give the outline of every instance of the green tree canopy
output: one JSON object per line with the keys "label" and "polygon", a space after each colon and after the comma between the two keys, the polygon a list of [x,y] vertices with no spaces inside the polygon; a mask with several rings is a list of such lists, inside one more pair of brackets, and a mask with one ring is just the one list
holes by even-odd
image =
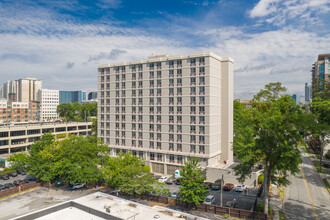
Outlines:
{"label": "green tree canopy", "polygon": [[246,108],[240,107],[236,112],[236,118],[234,128],[234,152],[238,158],[243,162],[235,167],[235,171],[238,176],[239,181],[243,182],[247,176],[251,174],[253,166],[258,162],[263,161],[264,165],[264,189],[265,196],[264,201],[265,207],[264,211],[267,215],[268,209],[268,202],[269,198],[268,191],[270,183],[287,185],[289,182],[287,178],[289,173],[294,174],[299,171],[298,166],[301,161],[298,146],[302,139],[297,126],[297,121],[299,121],[303,113],[301,109],[288,94],[279,96],[279,91],[286,91],[279,82],[275,84],[270,84],[265,86],[266,89],[257,94],[252,102],[252,108]]}
{"label": "green tree canopy", "polygon": [[57,108],[57,112],[61,118],[65,121],[81,121],[86,120],[90,117],[96,117],[97,115],[97,103],[85,103],[81,104],[77,102],[75,103],[66,103],[60,104]]}
{"label": "green tree canopy", "polygon": [[150,168],[148,169],[145,168],[145,161],[144,161],[138,157],[134,156],[129,152],[124,155],[121,151],[117,157],[107,158],[103,161],[103,166],[104,178],[108,185],[114,188],[122,191],[129,194],[137,194],[150,193],[154,191],[158,193],[163,193],[167,190],[163,188],[164,184],[157,181],[150,173]]}
{"label": "green tree canopy", "polygon": [[9,159],[15,167],[22,166],[23,163],[27,167],[27,171],[41,180],[51,182],[58,178],[60,178],[69,183],[80,182],[87,183],[100,180],[101,176],[101,170],[96,167],[100,165],[102,157],[107,158],[106,152],[110,149],[95,137],[85,137],[72,135],[63,140],[55,141],[54,136],[48,133],[43,135],[40,141],[37,141],[31,145],[31,150],[29,151],[29,155],[24,156],[20,154],[14,154]]}
{"label": "green tree canopy", "polygon": [[181,201],[185,203],[189,206],[197,205],[205,201],[207,192],[204,185],[206,171],[199,166],[199,162],[198,158],[193,157],[182,166],[181,179],[179,194],[180,200]]}

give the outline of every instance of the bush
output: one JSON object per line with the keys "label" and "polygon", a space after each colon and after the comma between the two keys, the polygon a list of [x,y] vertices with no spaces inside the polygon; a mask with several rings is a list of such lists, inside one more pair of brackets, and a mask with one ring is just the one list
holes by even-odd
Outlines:
{"label": "bush", "polygon": [[[258,205],[257,203],[256,211],[259,212],[263,212],[263,208],[264,204],[263,203],[259,203]],[[268,213],[271,214],[272,212],[272,208],[271,210],[270,206],[268,206]]]}
{"label": "bush", "polygon": [[229,214],[226,213],[226,215],[225,213],[223,217],[225,218],[229,218],[230,217]]}
{"label": "bush", "polygon": [[264,174],[262,174],[258,176],[258,183],[264,182]]}

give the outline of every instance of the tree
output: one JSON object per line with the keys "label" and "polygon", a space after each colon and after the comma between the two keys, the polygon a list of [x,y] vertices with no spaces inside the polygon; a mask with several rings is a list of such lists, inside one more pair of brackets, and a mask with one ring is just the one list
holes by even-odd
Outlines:
{"label": "tree", "polygon": [[87,183],[100,180],[101,176],[101,170],[96,166],[101,164],[102,157],[103,158],[109,157],[105,154],[109,150],[108,146],[104,145],[100,140],[95,137],[85,137],[72,135],[63,140],[57,141],[53,138],[55,137],[49,133],[43,135],[40,141],[37,141],[31,145],[30,154],[25,157],[13,155],[9,158],[13,163],[15,167],[26,163],[27,171],[41,180],[51,182],[58,178],[60,178],[69,183],[80,182]]}
{"label": "tree", "polygon": [[312,138],[318,140],[319,145],[318,148],[318,153],[320,157],[320,167],[322,167],[322,163],[324,151],[325,146],[330,142],[329,135],[330,137],[330,113],[329,115],[330,109],[330,83],[328,83],[323,79],[319,79],[317,83],[313,92],[313,99],[310,105],[311,110],[315,119],[314,118],[313,122],[310,127],[310,131],[312,134]]}
{"label": "tree", "polygon": [[145,161],[144,161],[138,157],[134,156],[129,152],[124,155],[121,151],[118,156],[111,158],[109,157],[103,160],[103,166],[104,178],[107,184],[112,187],[120,190],[126,193],[131,194],[137,194],[150,193],[154,191],[160,194],[168,191],[162,187],[165,185],[157,181],[150,173],[150,168],[145,168]]}
{"label": "tree", "polygon": [[71,103],[65,103],[58,105],[57,109],[57,113],[60,114],[58,115],[64,119],[64,121],[69,121],[73,120],[73,119],[75,112],[73,107]]}
{"label": "tree", "polygon": [[185,203],[190,207],[194,205],[197,205],[204,201],[205,201],[207,192],[204,185],[206,171],[199,166],[199,162],[198,158],[193,157],[182,166],[181,179],[179,194],[180,200],[181,201]]}
{"label": "tree", "polygon": [[66,103],[60,104],[57,108],[57,112],[61,118],[62,117],[64,121],[79,121],[88,120],[89,117],[96,117],[97,115],[97,103],[85,103],[81,104],[78,102],[74,102],[76,103]]}
{"label": "tree", "polygon": [[92,135],[97,136],[97,118],[91,118],[92,123],[93,122],[91,127],[91,131]]}
{"label": "tree", "polygon": [[289,95],[280,95],[280,91],[285,91],[285,88],[281,87],[281,83],[272,83],[265,86],[266,90],[261,90],[254,98],[252,102],[252,107],[248,109],[242,109],[239,116],[241,123],[234,125],[234,151],[241,163],[234,168],[239,181],[243,182],[247,176],[251,174],[253,166],[259,161],[263,161],[264,167],[264,213],[268,215],[269,190],[270,182],[280,185],[287,185],[290,183],[287,178],[289,173],[294,174],[299,171],[298,166],[301,162],[300,153],[298,146],[302,139],[296,124],[300,119],[302,112],[301,108],[294,101]]}
{"label": "tree", "polygon": [[21,153],[16,153],[11,155],[8,159],[8,162],[10,162],[10,167],[15,170],[19,168],[25,167],[27,165],[27,161],[28,155],[24,152],[19,152]]}
{"label": "tree", "polygon": [[66,182],[70,183],[79,182],[87,183],[97,181],[101,179],[101,170],[96,166],[101,164],[101,159],[107,157],[105,153],[109,150],[108,146],[104,145],[100,140],[95,137],[87,136],[88,137],[78,136],[72,135],[65,139],[48,146],[42,154],[44,157],[53,158],[54,164],[51,170],[55,175],[61,178]]}

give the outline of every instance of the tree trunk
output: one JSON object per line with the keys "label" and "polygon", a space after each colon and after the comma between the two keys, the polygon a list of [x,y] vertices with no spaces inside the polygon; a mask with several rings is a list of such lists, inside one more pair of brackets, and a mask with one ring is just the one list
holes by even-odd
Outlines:
{"label": "tree trunk", "polygon": [[269,168],[267,164],[265,164],[264,173],[264,207],[263,205],[264,211],[263,209],[264,213],[264,214],[268,214],[269,198],[269,192],[270,182],[271,170],[269,170]]}
{"label": "tree trunk", "polygon": [[320,168],[319,172],[321,172],[322,168],[322,164],[323,154],[323,150],[325,145],[324,142],[325,144],[324,138],[321,138],[320,145]]}

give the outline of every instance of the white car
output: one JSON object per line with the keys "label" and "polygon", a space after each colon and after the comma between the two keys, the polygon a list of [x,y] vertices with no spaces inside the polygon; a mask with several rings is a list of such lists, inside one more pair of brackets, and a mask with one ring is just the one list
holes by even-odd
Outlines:
{"label": "white car", "polygon": [[236,190],[238,192],[242,192],[247,189],[247,186],[245,185],[239,184],[241,185],[237,185]]}
{"label": "white car", "polygon": [[158,181],[162,183],[166,183],[164,182],[169,178],[165,176],[163,176],[159,178]]}
{"label": "white car", "polygon": [[208,205],[215,204],[215,197],[213,195],[209,195],[206,197],[206,201],[205,199],[204,204],[210,204]]}

